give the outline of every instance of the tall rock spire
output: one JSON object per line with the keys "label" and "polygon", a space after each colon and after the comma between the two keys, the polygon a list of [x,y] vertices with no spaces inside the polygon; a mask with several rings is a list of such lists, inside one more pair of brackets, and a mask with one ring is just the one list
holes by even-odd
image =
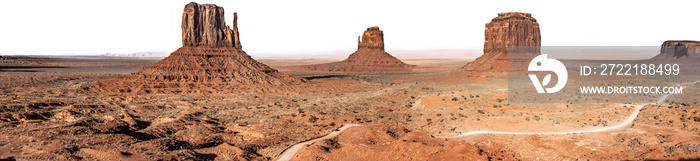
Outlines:
{"label": "tall rock spire", "polygon": [[237,25],[237,21],[238,17],[236,12],[234,12],[233,26],[234,46],[235,48],[242,49],[242,46],[239,37],[240,34],[239,33]]}

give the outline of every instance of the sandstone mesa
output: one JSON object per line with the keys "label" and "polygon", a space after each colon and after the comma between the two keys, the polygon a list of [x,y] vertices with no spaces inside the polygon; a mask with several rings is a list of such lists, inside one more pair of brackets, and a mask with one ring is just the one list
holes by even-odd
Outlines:
{"label": "sandstone mesa", "polygon": [[324,64],[312,65],[306,66],[307,69],[322,71],[351,72],[410,72],[414,66],[405,63],[388,53],[384,49],[383,31],[376,26],[373,26],[364,31],[361,37],[358,37],[358,49],[346,59],[342,61]]}
{"label": "sandstone mesa", "polygon": [[253,59],[242,50],[237,24],[238,15],[234,12],[233,29],[225,25],[224,15],[224,8],[211,4],[199,4],[192,2],[185,6],[182,17],[182,38],[183,46],[172,53],[161,61],[146,67],[137,72],[119,78],[103,81],[88,89],[94,91],[124,93],[228,93],[242,91],[249,91],[268,92],[274,90],[273,87],[303,82],[304,80],[283,74],[272,68]]}
{"label": "sandstone mesa", "polygon": [[530,13],[510,12],[499,13],[497,17],[493,18],[491,22],[485,25],[485,31],[484,54],[461,68],[464,70],[475,71],[500,72],[504,72],[508,70],[508,57],[509,47],[525,47],[532,50],[517,54],[528,54],[521,56],[526,57],[532,56],[532,54],[539,54],[539,48],[541,44],[539,25]]}
{"label": "sandstone mesa", "polygon": [[682,40],[668,40],[663,43],[661,47],[660,54],[659,54],[650,60],[659,61],[671,62],[692,63],[700,63],[700,41]]}

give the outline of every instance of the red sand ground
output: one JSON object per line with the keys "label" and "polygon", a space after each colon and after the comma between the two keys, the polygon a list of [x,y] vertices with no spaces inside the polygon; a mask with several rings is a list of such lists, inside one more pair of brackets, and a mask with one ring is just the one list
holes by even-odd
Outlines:
{"label": "red sand ground", "polygon": [[[217,159],[264,160],[273,159],[294,144],[325,135],[345,124],[367,125],[350,128],[334,138],[302,148],[296,156],[295,160],[316,159],[365,158],[400,159],[468,159],[481,160],[496,159],[551,160],[588,159],[592,160],[621,159],[687,159],[700,157],[700,114],[696,103],[685,104],[667,103],[645,106],[631,126],[615,131],[581,134],[553,135],[496,135],[490,134],[472,135],[459,138],[438,138],[478,130],[523,131],[553,131],[605,127],[622,122],[634,109],[624,104],[508,104],[504,77],[483,77],[463,72],[453,72],[462,65],[456,64],[450,68],[437,67],[440,71],[405,73],[315,73],[311,71],[294,71],[286,68],[284,63],[270,65],[291,76],[308,79],[307,83],[278,87],[278,93],[243,92],[239,93],[177,94],[94,93],[82,89],[98,82],[128,75],[121,74],[82,73],[78,69],[95,68],[100,59],[86,59],[76,63],[71,59],[55,59],[3,58],[3,66],[23,66],[43,64],[51,68],[4,68],[0,75],[3,84],[0,99],[0,158],[63,160],[94,159],[123,160],[140,159],[152,160]],[[113,66],[102,68],[104,73],[131,67],[132,72],[149,62],[121,60]],[[429,65],[441,63],[422,61]],[[687,88],[697,88],[694,83]]]}

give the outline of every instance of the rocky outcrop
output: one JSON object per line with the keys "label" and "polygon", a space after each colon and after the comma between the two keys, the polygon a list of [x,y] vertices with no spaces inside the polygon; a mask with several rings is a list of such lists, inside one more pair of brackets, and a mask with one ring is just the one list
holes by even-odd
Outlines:
{"label": "rocky outcrop", "polygon": [[202,5],[192,2],[185,6],[182,18],[182,36],[183,46],[195,46],[218,47],[228,47],[241,48],[239,38],[239,33],[237,29],[237,14],[234,13],[234,23],[233,30],[225,24],[224,15],[224,9],[213,4],[204,4]]}
{"label": "rocky outcrop", "polygon": [[524,57],[530,57],[533,55],[539,54],[540,40],[540,34],[539,25],[536,20],[532,17],[530,13],[510,12],[499,13],[497,18],[493,18],[491,22],[485,25],[485,31],[484,54],[480,57],[461,68],[464,70],[485,71],[492,71],[499,72],[508,70],[508,57],[509,47],[522,47],[516,54],[520,54]]}
{"label": "rocky outcrop", "polygon": [[185,7],[182,19],[183,41],[183,46],[172,53],[161,61],[146,67],[137,72],[119,78],[103,81],[90,88],[94,91],[105,92],[128,93],[226,93],[242,91],[263,92],[273,91],[278,86],[304,82],[305,80],[282,74],[272,68],[253,59],[242,50],[238,36],[237,25],[237,16],[234,12],[233,30],[225,26],[223,8],[210,4],[199,5],[195,3],[189,3]]}
{"label": "rocky outcrop", "polygon": [[383,31],[380,30],[378,26],[373,26],[364,31],[362,37],[358,36],[358,50],[363,49],[378,49],[383,51],[384,49]]}
{"label": "rocky outcrop", "polygon": [[358,47],[357,51],[353,53],[345,60],[338,62],[323,64],[305,66],[305,68],[312,70],[323,71],[346,72],[406,72],[411,71],[414,66],[407,64],[387,53],[384,49],[383,31],[376,26],[368,28],[363,32],[362,36],[358,38]]}
{"label": "rocky outcrop", "polygon": [[661,53],[650,60],[659,61],[682,62],[691,62],[700,63],[700,41],[680,40],[668,40],[663,43],[660,52]]}
{"label": "rocky outcrop", "polygon": [[490,23],[486,24],[485,38],[484,49],[484,53],[501,52],[507,52],[509,46],[541,46],[540,41],[540,34],[539,25],[536,20],[532,17],[530,13],[508,12],[506,13],[499,13],[497,17],[492,19]]}

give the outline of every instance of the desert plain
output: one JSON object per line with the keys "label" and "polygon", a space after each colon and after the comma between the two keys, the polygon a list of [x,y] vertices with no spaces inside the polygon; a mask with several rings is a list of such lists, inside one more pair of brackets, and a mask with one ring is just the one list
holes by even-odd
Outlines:
{"label": "desert plain", "polygon": [[[287,59],[261,61],[289,75],[308,79],[308,83],[273,93],[250,92],[223,94],[106,94],[85,92],[82,87],[130,73],[158,61],[154,59],[94,58],[58,58],[2,56],[2,78],[0,150],[4,159],[76,160],[81,159],[114,160],[194,159],[199,160],[266,160],[277,159],[286,150],[298,143],[322,137],[344,126],[356,125],[333,137],[312,142],[298,150],[291,160],[341,160],[350,158],[364,160],[480,160],[591,159],[681,159],[698,157],[700,146],[700,116],[697,103],[625,104],[621,103],[575,104],[509,104],[507,100],[507,81],[505,76],[484,77],[457,70],[469,60],[438,60],[432,59],[405,61],[423,68],[418,72],[386,73],[332,73],[299,70],[298,65],[323,63],[329,60]],[[621,128],[599,132],[551,135],[478,134],[454,137],[472,131],[537,132],[561,132],[600,128],[620,124],[634,113],[635,106],[643,106],[632,123]]]}
{"label": "desert plain", "polygon": [[[683,95],[653,95],[645,101],[585,103],[566,101],[559,103],[517,103],[509,101],[508,53],[508,46],[540,46],[539,25],[530,13],[508,12],[501,13],[485,26],[484,52],[442,50],[390,52],[384,50],[383,30],[376,26],[369,27],[358,38],[357,51],[344,54],[337,59],[289,58],[257,58],[255,53],[246,53],[239,39],[235,12],[232,27],[225,25],[222,8],[215,5],[191,3],[185,6],[182,17],[182,46],[164,58],[135,58],[104,56],[75,57],[65,56],[0,56],[0,160],[656,160],[691,160],[700,158],[700,105],[698,101],[698,74],[664,82],[686,86]],[[666,61],[676,61],[679,54],[692,64],[700,52],[674,51],[660,52],[669,55]],[[698,46],[686,41],[667,41],[662,45],[675,47]],[[595,79],[572,79],[570,85],[608,78],[591,77]],[[698,72],[698,66],[682,64],[683,71]],[[627,77],[622,83],[640,81],[635,77]]]}

